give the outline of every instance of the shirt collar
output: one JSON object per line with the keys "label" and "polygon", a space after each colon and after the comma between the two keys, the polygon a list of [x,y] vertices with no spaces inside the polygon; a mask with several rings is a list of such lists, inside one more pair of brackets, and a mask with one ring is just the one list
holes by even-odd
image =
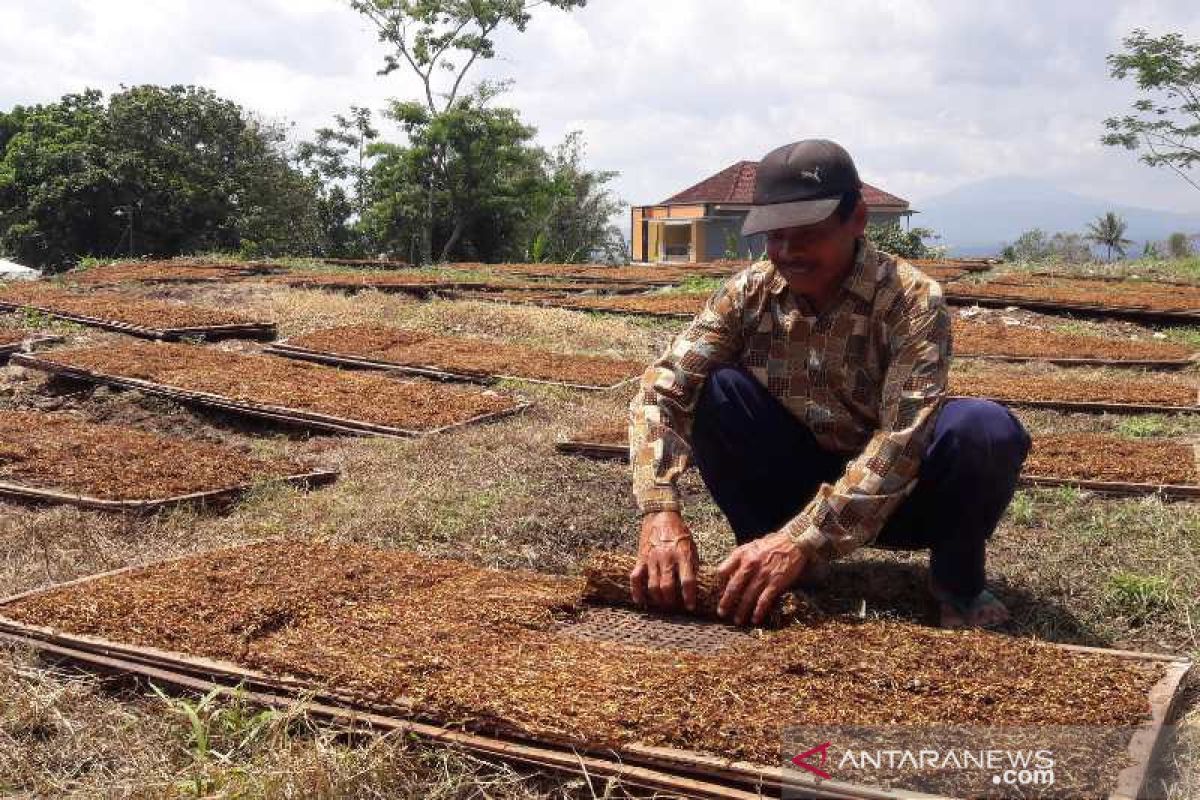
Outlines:
{"label": "shirt collar", "polygon": [[[864,300],[869,301],[873,300],[879,277],[880,257],[873,244],[864,237],[857,239],[854,265],[842,286]],[[777,268],[771,265],[771,276],[768,289],[771,294],[778,294],[788,288],[787,281]]]}

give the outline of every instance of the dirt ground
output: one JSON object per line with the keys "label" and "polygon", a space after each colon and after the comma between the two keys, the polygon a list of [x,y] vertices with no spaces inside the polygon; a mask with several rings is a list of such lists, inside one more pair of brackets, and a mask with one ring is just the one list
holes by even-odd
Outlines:
{"label": "dirt ground", "polygon": [[[592,393],[513,382],[536,405],[520,416],[414,441],[312,436],[180,406],[167,400],[55,380],[10,365],[0,371],[0,409],[73,410],[84,417],[235,446],[262,457],[315,458],[344,472],[339,483],[314,493],[264,486],[220,516],[179,509],[139,519],[73,509],[0,504],[0,594],[6,595],[124,566],[285,534],[334,543],[397,548],[489,566],[576,575],[585,556],[595,549],[632,550],[637,528],[626,465],[556,454],[554,441],[625,412],[629,391]],[[0,791],[18,795],[89,797],[603,797],[604,783],[514,769],[451,749],[425,746],[398,736],[347,738],[307,723],[300,712],[264,714],[236,701],[165,700],[144,686],[103,680],[40,661],[27,651],[0,650]],[[1104,498],[1074,489],[1018,491],[989,548],[988,577],[995,591],[1014,611],[1010,636],[1200,656],[1200,504]],[[240,282],[127,288],[139,296],[185,300],[277,319],[282,337],[345,324],[386,324],[437,334],[485,337],[522,345],[650,362],[684,321],[367,292],[353,295]],[[926,556],[867,549],[833,565],[828,581],[816,591],[825,610],[928,625],[934,610],[924,591]],[[1191,440],[1200,435],[1198,417],[1071,414],[1035,410],[1016,412],[1034,433],[1109,433],[1135,439]],[[1172,744],[1155,779],[1163,797],[1180,800],[1200,795],[1200,678],[1195,678],[1176,723]],[[705,563],[716,563],[732,548],[732,534],[693,471],[682,482],[690,523]],[[1128,323],[1084,322],[1012,311],[1037,325],[1118,338],[1155,336],[1200,349],[1200,329],[1144,329]],[[39,327],[67,337],[66,347],[125,341],[116,335],[41,319]]]}

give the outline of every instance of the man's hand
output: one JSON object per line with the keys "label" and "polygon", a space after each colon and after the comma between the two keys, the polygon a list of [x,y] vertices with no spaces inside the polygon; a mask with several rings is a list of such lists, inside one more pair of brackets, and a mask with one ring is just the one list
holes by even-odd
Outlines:
{"label": "man's hand", "polygon": [[808,554],[783,532],[777,532],[737,547],[718,567],[718,577],[721,585],[725,587],[718,605],[718,616],[728,619],[732,613],[736,624],[745,625],[750,618],[756,626],[761,624],[781,594],[792,586],[801,574],[809,558]]}
{"label": "man's hand", "polygon": [[678,609],[681,590],[683,606],[692,612],[696,610],[698,555],[690,532],[678,511],[664,511],[648,514],[643,519],[637,564],[630,574],[630,586],[633,599],[638,605],[645,606],[648,598],[654,606],[667,610]]}

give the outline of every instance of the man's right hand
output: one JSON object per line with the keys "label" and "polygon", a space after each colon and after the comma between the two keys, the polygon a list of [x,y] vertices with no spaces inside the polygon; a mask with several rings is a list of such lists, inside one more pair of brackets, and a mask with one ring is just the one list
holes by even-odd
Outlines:
{"label": "man's right hand", "polygon": [[630,576],[630,585],[634,602],[645,607],[647,602],[665,610],[677,609],[682,599],[682,605],[692,612],[696,610],[698,555],[690,532],[678,511],[664,511],[647,514],[642,523],[637,564]]}

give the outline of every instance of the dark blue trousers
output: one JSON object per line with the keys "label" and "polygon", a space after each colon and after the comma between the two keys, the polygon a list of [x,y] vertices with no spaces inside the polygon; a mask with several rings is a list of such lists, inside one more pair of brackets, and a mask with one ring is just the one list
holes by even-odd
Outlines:
{"label": "dark blue trousers", "polygon": [[[897,549],[929,549],[931,577],[941,589],[966,600],[975,597],[984,587],[985,547],[1015,491],[1020,470],[1030,446],[1030,435],[1006,408],[988,400],[962,399],[945,402],[925,452],[915,488],[886,523],[873,545]],[[810,431],[741,366],[717,367],[707,379],[694,418],[692,441],[694,461],[712,497],[730,522],[739,545],[776,530],[806,507],[821,484],[837,481],[852,456],[823,451]]]}

